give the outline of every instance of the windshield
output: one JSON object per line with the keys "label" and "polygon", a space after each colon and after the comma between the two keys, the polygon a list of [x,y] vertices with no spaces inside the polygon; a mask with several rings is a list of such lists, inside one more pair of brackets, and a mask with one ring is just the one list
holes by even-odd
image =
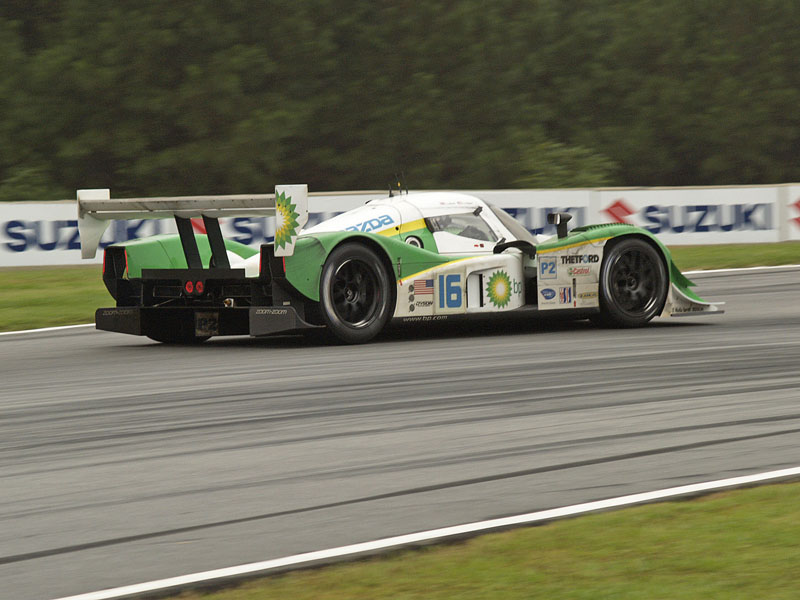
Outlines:
{"label": "windshield", "polygon": [[443,231],[460,236],[483,241],[494,242],[497,238],[486,222],[479,216],[471,212],[469,213],[452,214],[426,218],[426,224],[431,232]]}
{"label": "windshield", "polygon": [[529,230],[528,230],[502,209],[491,204],[487,203],[492,211],[506,228],[514,235],[516,239],[527,241],[536,246],[538,243]]}

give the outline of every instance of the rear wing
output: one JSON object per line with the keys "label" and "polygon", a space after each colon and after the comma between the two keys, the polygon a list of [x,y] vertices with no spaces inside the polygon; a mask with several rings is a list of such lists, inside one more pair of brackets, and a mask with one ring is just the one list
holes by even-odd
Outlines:
{"label": "rear wing", "polygon": [[110,199],[110,189],[77,190],[78,224],[81,243],[82,258],[93,258],[101,239],[111,220],[124,219],[151,219],[174,218],[176,223],[189,266],[198,266],[199,256],[190,219],[202,217],[204,222],[216,265],[228,264],[218,219],[224,217],[276,216],[275,256],[292,256],[296,239],[308,219],[307,184],[275,186],[275,194],[115,199]]}

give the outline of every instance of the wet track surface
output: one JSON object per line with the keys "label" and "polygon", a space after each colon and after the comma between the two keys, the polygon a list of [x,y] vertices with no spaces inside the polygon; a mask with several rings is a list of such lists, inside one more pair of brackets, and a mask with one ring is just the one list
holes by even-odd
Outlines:
{"label": "wet track surface", "polygon": [[694,275],[701,296],[727,302],[725,315],[655,321],[650,327],[633,331],[599,330],[584,322],[549,323],[544,321],[492,324],[485,332],[473,325],[396,332],[367,347],[326,347],[295,338],[262,340],[219,338],[192,349],[163,346],[141,338],[82,329],[0,337],[0,599],[46,599],[266,559],[426,529],[800,464],[800,269],[762,272]]}

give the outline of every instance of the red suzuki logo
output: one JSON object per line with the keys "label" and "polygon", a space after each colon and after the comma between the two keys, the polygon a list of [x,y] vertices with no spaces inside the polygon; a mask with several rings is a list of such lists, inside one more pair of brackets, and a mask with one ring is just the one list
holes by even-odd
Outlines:
{"label": "red suzuki logo", "polygon": [[623,199],[617,199],[608,207],[602,211],[607,214],[612,222],[632,224],[625,218],[636,213],[632,209],[625,203]]}
{"label": "red suzuki logo", "polygon": [[[794,206],[797,210],[799,214],[800,212],[800,198],[798,198],[798,200],[793,204],[791,205]],[[794,221],[800,228],[800,216],[793,218],[792,221]]]}

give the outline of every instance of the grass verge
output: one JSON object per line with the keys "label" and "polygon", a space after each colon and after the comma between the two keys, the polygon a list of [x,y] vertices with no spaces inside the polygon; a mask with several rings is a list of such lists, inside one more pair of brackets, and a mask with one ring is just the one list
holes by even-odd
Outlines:
{"label": "grass verge", "polygon": [[716,494],[698,499],[643,506],[478,537],[464,542],[405,551],[387,557],[285,574],[250,582],[235,588],[209,593],[182,593],[180,600],[266,600],[279,598],[337,600],[357,598],[451,600],[464,598],[502,600],[531,599],[703,599],[796,599],[800,588],[800,510],[800,483],[765,486]]}
{"label": "grass verge", "polygon": [[[99,265],[82,266],[23,268],[0,268],[0,332],[34,328],[92,322],[95,309],[99,307],[113,305],[113,301],[102,284]],[[773,244],[726,245],[714,246],[677,246],[671,248],[675,262],[683,270],[689,270],[789,264],[800,264],[800,242],[785,242]]]}
{"label": "grass verge", "polygon": [[782,242],[769,244],[730,244],[707,246],[674,246],[670,247],[674,262],[682,271],[748,267],[755,266],[773,266],[791,264],[800,264],[800,242]]}
{"label": "grass verge", "polygon": [[0,269],[0,331],[8,331],[93,322],[95,308],[113,305],[113,300],[108,293],[101,279],[101,265],[72,266]]}

